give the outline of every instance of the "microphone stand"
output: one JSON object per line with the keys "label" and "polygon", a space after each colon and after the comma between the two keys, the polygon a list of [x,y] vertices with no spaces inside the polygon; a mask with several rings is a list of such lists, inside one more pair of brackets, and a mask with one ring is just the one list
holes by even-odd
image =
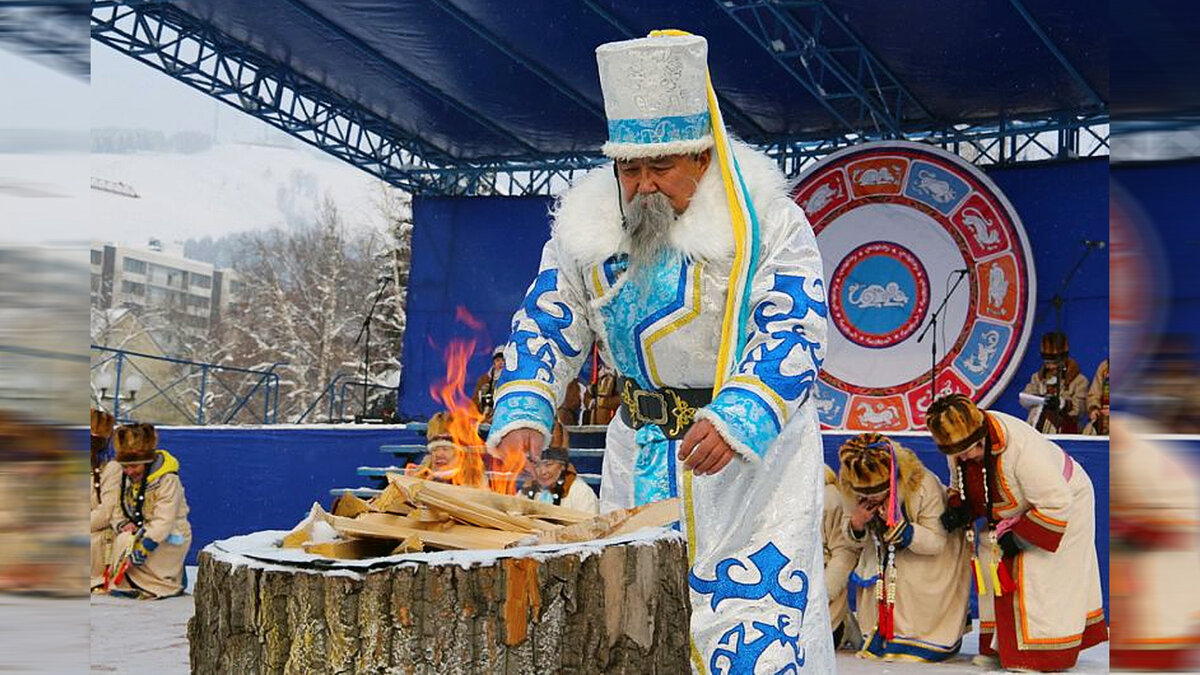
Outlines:
{"label": "microphone stand", "polygon": [[354,344],[357,345],[361,339],[364,345],[363,360],[363,379],[362,383],[363,393],[362,410],[359,422],[365,421],[367,416],[368,396],[370,331],[370,327],[373,320],[373,315],[386,284],[390,281],[392,277],[384,277],[379,280],[379,286],[376,290],[372,304],[367,313]]}
{"label": "microphone stand", "polygon": [[[949,300],[962,281],[968,274],[968,270],[960,270],[955,272],[959,277],[946,294],[941,303],[932,315],[930,321],[922,331],[917,340],[918,344],[922,341],[927,333],[936,328],[939,316],[944,310]],[[936,382],[937,372],[937,333],[935,329],[931,341],[931,401],[937,394]]]}
{"label": "microphone stand", "polygon": [[1083,263],[1095,248],[1103,248],[1103,245],[1096,246],[1089,242],[1084,242],[1084,251],[1076,260],[1073,266],[1064,278],[1056,292],[1040,315],[1034,325],[1040,325],[1046,317],[1046,313],[1052,308],[1055,312],[1055,330],[1062,332],[1062,311],[1065,304],[1065,299],[1064,295]]}

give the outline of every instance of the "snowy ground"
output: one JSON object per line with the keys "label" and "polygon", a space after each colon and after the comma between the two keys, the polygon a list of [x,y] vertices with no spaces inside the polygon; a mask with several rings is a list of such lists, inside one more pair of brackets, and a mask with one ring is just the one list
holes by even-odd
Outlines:
{"label": "snowy ground", "polygon": [[[91,671],[140,675],[188,673],[188,650],[185,626],[193,611],[192,595],[159,601],[142,602],[98,596],[91,598]],[[919,673],[934,675],[987,675],[991,672],[971,666],[970,657],[977,652],[977,635],[966,637],[963,654],[945,664],[884,663],[861,660],[848,653],[838,654],[837,673],[851,675],[909,675]],[[1108,644],[1103,644],[1085,652],[1073,673],[1108,673]],[[107,632],[132,637],[125,643],[102,639]],[[0,632],[8,643],[11,617],[0,623]],[[53,641],[44,633],[41,641],[48,646]],[[22,603],[58,603],[67,601],[26,601]],[[44,672],[77,672],[73,670],[49,669]],[[194,579],[195,569],[189,567],[189,577]],[[34,619],[44,615],[34,611]],[[21,625],[22,630],[37,627]]]}
{"label": "snowy ground", "polygon": [[88,606],[86,598],[61,599],[7,594],[0,594],[0,672],[35,673],[85,673],[88,668]]}

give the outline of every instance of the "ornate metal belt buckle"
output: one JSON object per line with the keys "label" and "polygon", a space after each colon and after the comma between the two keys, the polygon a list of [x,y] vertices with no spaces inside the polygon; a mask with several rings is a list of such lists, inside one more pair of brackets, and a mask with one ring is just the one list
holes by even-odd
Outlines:
{"label": "ornate metal belt buckle", "polygon": [[676,392],[668,390],[668,394],[673,398],[673,407],[671,412],[675,419],[675,421],[671,429],[667,430],[667,434],[669,438],[679,438],[690,427],[694,420],[697,410],[686,401]]}
{"label": "ornate metal belt buckle", "polygon": [[[666,403],[662,394],[656,391],[639,390],[635,390],[633,395],[637,415],[647,423],[662,425],[668,421],[668,413]],[[657,413],[653,415],[647,412],[643,402],[648,399],[657,403]]]}

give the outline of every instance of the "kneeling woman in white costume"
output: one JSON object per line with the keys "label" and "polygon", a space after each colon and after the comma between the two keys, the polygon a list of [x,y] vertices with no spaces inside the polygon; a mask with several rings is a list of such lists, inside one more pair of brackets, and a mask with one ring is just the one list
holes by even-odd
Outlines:
{"label": "kneeling woman in white costume", "polygon": [[865,433],[848,440],[840,449],[840,485],[844,506],[843,527],[851,540],[863,543],[855,574],[866,582],[857,587],[856,617],[865,643],[858,656],[888,660],[943,661],[958,653],[965,628],[970,588],[967,553],[962,532],[947,533],[939,521],[946,508],[946,490],[936,476],[923,465],[912,451],[877,433]]}

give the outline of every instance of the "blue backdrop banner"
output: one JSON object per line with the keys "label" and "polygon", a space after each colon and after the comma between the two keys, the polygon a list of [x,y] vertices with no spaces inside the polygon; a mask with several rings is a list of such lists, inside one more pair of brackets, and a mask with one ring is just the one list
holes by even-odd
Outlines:
{"label": "blue backdrop banner", "polygon": [[[467,388],[486,370],[491,349],[507,338],[511,317],[536,274],[542,247],[549,237],[550,198],[458,198],[418,197],[414,202],[414,240],[399,410],[406,419],[425,419],[439,408],[429,396],[430,385],[445,375],[443,350],[451,337],[477,337],[477,348],[467,372]],[[1025,418],[1016,397],[1040,363],[1037,346],[1041,333],[1055,328],[1054,312],[1046,311],[1051,299],[1084,253],[1083,241],[1108,239],[1108,165],[1106,161],[1082,161],[1060,164],[988,171],[989,176],[1012,203],[1028,231],[1037,278],[1036,301],[1030,344],[1012,380],[992,407]],[[1072,353],[1089,379],[1108,351],[1108,270],[1107,249],[1093,251],[1079,267],[1066,294],[1062,325],[1070,337]],[[473,330],[461,321],[460,306],[483,324],[483,329]]]}

